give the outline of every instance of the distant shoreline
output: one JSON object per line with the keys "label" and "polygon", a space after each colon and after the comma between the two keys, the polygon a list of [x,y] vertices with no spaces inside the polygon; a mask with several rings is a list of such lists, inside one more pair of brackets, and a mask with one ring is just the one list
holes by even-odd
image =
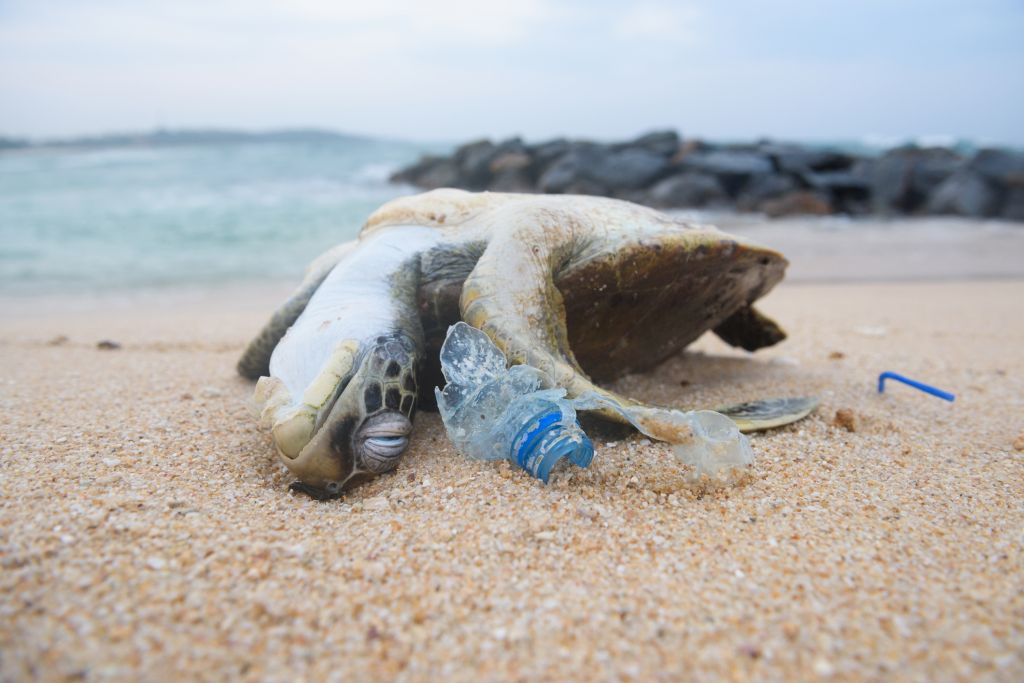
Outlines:
{"label": "distant shoreline", "polygon": [[273,143],[291,144],[344,143],[389,143],[397,141],[386,138],[343,133],[317,128],[292,128],[263,131],[251,131],[228,129],[211,128],[207,129],[158,129],[151,131],[114,133],[33,140],[28,138],[0,136],[0,151],[47,149],[81,149],[159,147],[197,145]]}
{"label": "distant shoreline", "polygon": [[[456,149],[457,141],[425,140],[343,132],[325,128],[300,126],[258,130],[212,127],[184,128],[157,128],[152,130],[124,131],[64,136],[36,137],[0,134],[0,151],[43,149],[79,149],[216,144],[350,142],[381,143],[406,143],[433,149]],[[968,155],[984,148],[1024,151],[1022,145],[980,143],[967,138],[931,135],[905,138],[870,136],[859,138],[813,139],[791,139],[760,137],[756,141],[782,145],[797,146],[811,150],[829,150],[869,157],[880,156],[891,150],[904,148],[947,149],[962,155]],[[751,144],[741,139],[725,138],[721,139],[701,138],[709,144],[724,146]],[[616,144],[599,140],[597,144]]]}

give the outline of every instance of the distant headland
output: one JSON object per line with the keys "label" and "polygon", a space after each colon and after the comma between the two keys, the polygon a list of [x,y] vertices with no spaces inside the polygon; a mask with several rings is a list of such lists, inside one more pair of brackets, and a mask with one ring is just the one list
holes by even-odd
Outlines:
{"label": "distant headland", "polygon": [[694,139],[683,139],[674,131],[658,131],[628,141],[613,143],[560,139],[529,145],[517,137],[497,143],[487,140],[466,143],[449,156],[424,156],[419,162],[394,174],[391,179],[424,188],[453,187],[475,190],[602,195],[626,199],[659,208],[725,208],[777,216],[792,214],[904,215],[909,214],[943,214],[1024,221],[1024,150],[987,148],[965,153],[944,147],[900,146],[873,156],[830,147],[763,141],[741,144],[716,144]]}
{"label": "distant headland", "polygon": [[43,148],[81,148],[177,146],[194,145],[262,143],[284,143],[373,142],[374,138],[311,128],[284,129],[258,132],[214,128],[208,129],[159,129],[147,132],[119,133],[40,140],[0,136],[0,150]]}

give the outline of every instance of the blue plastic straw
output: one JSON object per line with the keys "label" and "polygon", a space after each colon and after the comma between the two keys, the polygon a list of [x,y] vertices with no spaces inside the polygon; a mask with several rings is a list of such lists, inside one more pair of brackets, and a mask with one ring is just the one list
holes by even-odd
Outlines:
{"label": "blue plastic straw", "polygon": [[893,372],[887,371],[879,374],[878,385],[878,393],[884,393],[884,383],[886,379],[892,379],[904,383],[921,391],[940,398],[950,402],[955,400],[955,395],[942,390],[927,384],[922,383]]}

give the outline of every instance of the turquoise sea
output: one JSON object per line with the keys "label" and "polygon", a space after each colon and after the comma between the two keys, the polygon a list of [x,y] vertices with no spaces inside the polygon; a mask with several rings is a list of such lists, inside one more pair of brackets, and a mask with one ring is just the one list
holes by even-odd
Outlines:
{"label": "turquoise sea", "polygon": [[[280,135],[273,139],[250,140],[239,134],[232,140],[208,139],[189,144],[132,145],[128,136],[117,144],[34,148],[0,151],[0,297],[77,293],[89,295],[187,287],[202,290],[213,285],[233,283],[296,283],[308,263],[323,250],[355,236],[366,217],[384,201],[417,189],[388,183],[390,173],[427,153],[449,153],[449,145],[385,141],[334,135]],[[1024,262],[1024,234],[1016,223],[933,217],[892,222],[875,219],[852,220],[838,216],[769,222],[757,215],[684,211],[680,214],[778,248],[791,258],[790,279],[899,279],[1020,276]],[[870,146],[855,151],[870,153]]]}
{"label": "turquoise sea", "polygon": [[118,289],[268,279],[295,279],[316,254],[355,235],[368,214],[387,199],[416,190],[387,183],[389,172],[418,158],[428,148],[417,144],[355,139],[296,142],[244,142],[174,146],[18,150],[0,153],[0,294],[96,292]]}

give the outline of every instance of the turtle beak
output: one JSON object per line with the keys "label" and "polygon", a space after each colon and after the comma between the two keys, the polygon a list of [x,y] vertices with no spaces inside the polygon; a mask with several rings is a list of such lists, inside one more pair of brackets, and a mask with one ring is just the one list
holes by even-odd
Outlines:
{"label": "turtle beak", "polygon": [[333,428],[332,438],[322,439],[314,438],[295,460],[285,462],[300,479],[289,487],[319,500],[330,500],[338,497],[345,491],[377,475],[394,469],[408,445],[412,427],[411,421],[402,413],[391,410],[383,410],[363,420],[354,433],[350,427],[351,420],[344,417],[332,424],[329,418],[317,436]]}
{"label": "turtle beak", "polygon": [[282,452],[282,460],[306,487],[323,490],[333,495],[356,483],[355,479],[363,480],[358,466],[356,436],[362,426],[363,416],[359,384],[354,378],[337,398],[307,443],[294,458],[287,457],[287,453]]}
{"label": "turtle beak", "polygon": [[414,344],[405,338],[381,335],[375,342],[361,348],[354,343],[344,342],[338,345],[318,376],[304,388],[300,399],[287,386],[289,365],[281,363],[282,375],[262,378],[257,384],[256,403],[261,404],[264,423],[270,426],[275,445],[282,461],[301,481],[297,489],[318,497],[332,497],[377,475],[394,469],[409,443],[415,406],[417,358]]}
{"label": "turtle beak", "polygon": [[382,397],[383,389],[376,378],[377,373],[368,368],[372,354],[367,354],[366,361],[328,407],[324,409],[307,444],[292,459],[282,450],[282,460],[301,481],[301,490],[316,496],[315,490],[332,497],[377,475],[394,469],[408,446],[412,428],[411,420]]}
{"label": "turtle beak", "polygon": [[355,438],[354,448],[357,459],[357,466],[377,475],[394,469],[397,465],[400,457],[408,447],[410,435],[412,431],[412,423],[403,413],[393,410],[385,409],[365,419]]}

